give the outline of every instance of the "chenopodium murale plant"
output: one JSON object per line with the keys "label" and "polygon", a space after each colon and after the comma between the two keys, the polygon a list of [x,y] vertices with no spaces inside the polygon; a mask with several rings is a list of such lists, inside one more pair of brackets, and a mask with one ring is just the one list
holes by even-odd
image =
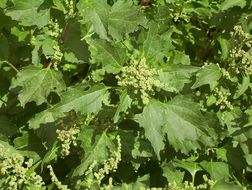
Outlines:
{"label": "chenopodium murale plant", "polygon": [[149,103],[149,97],[155,93],[155,90],[159,90],[162,86],[162,83],[156,78],[154,77],[158,76],[158,70],[149,68],[146,63],[146,59],[142,58],[140,61],[136,60],[131,61],[129,66],[124,66],[121,70],[121,74],[116,76],[116,79],[118,79],[118,85],[122,87],[126,88],[129,90],[133,90],[134,94],[139,94],[144,105]]}
{"label": "chenopodium murale plant", "polygon": [[230,55],[232,59],[233,57],[233,61],[230,65],[230,66],[238,75],[242,70],[242,72],[246,72],[250,75],[252,75],[252,39],[249,33],[247,33],[243,30],[241,26],[238,25],[234,27],[234,32],[231,32],[231,36],[233,40],[233,46],[234,46],[230,51]]}
{"label": "chenopodium murale plant", "polygon": [[36,172],[31,172],[29,171],[33,164],[33,160],[31,159],[25,162],[25,158],[21,155],[17,153],[10,154],[6,155],[5,147],[2,145],[0,145],[0,173],[1,179],[4,179],[4,184],[3,184],[6,188],[6,190],[17,190],[26,187],[34,187],[37,189],[42,189],[45,184],[44,183],[41,176],[36,174]]}

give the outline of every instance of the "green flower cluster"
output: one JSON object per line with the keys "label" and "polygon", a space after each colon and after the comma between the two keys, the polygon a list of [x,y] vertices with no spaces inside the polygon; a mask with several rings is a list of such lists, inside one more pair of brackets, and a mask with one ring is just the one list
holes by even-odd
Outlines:
{"label": "green flower cluster", "polygon": [[64,1],[65,3],[67,8],[66,13],[65,13],[67,18],[73,18],[75,16],[74,11],[75,13],[74,0],[66,0]]}
{"label": "green flower cluster", "polygon": [[231,103],[228,99],[228,97],[232,94],[226,90],[222,88],[218,89],[220,88],[215,88],[214,90],[214,94],[213,94],[216,98],[217,100],[215,104],[217,105],[215,106],[219,106],[219,109],[222,110],[228,109],[233,110],[233,107]]}
{"label": "green flower cluster", "polygon": [[80,132],[79,128],[75,127],[77,126],[75,124],[72,128],[71,126],[68,130],[61,130],[57,129],[56,132],[58,136],[57,135],[57,139],[61,142],[61,155],[63,158],[69,155],[70,153],[70,149],[71,145],[76,146],[77,146],[76,138],[78,133]]}
{"label": "green flower cluster", "polygon": [[150,69],[146,64],[146,60],[147,59],[143,58],[139,61],[133,60],[130,66],[124,66],[121,71],[122,71],[121,75],[117,75],[116,77],[118,80],[118,85],[124,87],[128,89],[133,89],[134,94],[140,94],[143,104],[148,104],[149,102],[149,95],[154,94],[154,90],[155,88],[159,88],[162,86],[161,82],[157,79],[154,77],[158,75],[158,71],[155,69]]}
{"label": "green flower cluster", "polygon": [[233,37],[234,41],[234,48],[230,51],[230,55],[234,60],[235,61],[231,64],[231,68],[234,69],[237,74],[239,74],[241,70],[247,72],[250,76],[252,73],[252,40],[249,34],[249,33],[244,32],[241,26],[235,26],[234,28],[234,32],[231,32],[231,36]]}
{"label": "green flower cluster", "polygon": [[67,185],[64,185],[60,182],[55,174],[51,165],[48,165],[47,168],[49,169],[52,182],[53,183],[56,185],[59,190],[70,190]]}
{"label": "green flower cluster", "polygon": [[21,188],[22,187],[27,187],[27,188],[32,186],[38,189],[42,189],[44,183],[40,175],[38,175],[34,172],[29,171],[33,164],[33,160],[29,159],[28,161],[23,161],[25,160],[23,156],[19,154],[15,153],[14,154],[6,155],[6,153],[5,149],[3,145],[0,145],[0,175],[3,180],[4,178],[4,186],[5,184],[7,190],[17,190]]}

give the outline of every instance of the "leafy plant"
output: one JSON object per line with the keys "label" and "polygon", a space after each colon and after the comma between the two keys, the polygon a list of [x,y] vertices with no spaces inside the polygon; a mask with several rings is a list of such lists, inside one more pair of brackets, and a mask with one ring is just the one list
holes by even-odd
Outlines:
{"label": "leafy plant", "polygon": [[247,0],[106,0],[0,0],[0,174],[0,189],[40,190],[45,189],[75,190],[88,189],[115,189],[219,190],[252,190],[252,87],[251,83],[252,67],[252,2]]}

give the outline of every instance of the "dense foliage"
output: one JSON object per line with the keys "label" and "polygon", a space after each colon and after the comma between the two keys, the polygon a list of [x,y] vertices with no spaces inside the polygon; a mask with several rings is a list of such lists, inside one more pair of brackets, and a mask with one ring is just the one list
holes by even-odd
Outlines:
{"label": "dense foliage", "polygon": [[74,190],[90,189],[133,190],[162,188],[172,190],[252,190],[252,86],[251,82],[252,70],[252,0],[68,0],[0,0],[0,189],[13,190],[41,190],[45,189]]}

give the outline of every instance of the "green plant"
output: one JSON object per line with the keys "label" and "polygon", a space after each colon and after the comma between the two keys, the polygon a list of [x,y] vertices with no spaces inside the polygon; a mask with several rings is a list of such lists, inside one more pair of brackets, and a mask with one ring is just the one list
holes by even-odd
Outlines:
{"label": "green plant", "polygon": [[212,190],[252,190],[252,86],[250,81],[252,72],[252,3],[248,0],[154,0],[150,1],[122,0],[0,0],[0,7],[0,185],[1,189],[21,190],[62,189],[80,190],[85,189],[123,189]]}

